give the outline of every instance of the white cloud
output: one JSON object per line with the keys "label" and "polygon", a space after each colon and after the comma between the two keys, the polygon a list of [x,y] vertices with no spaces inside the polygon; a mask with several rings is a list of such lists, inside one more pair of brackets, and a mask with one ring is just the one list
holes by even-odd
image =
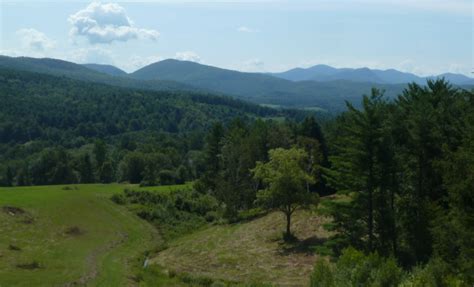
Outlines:
{"label": "white cloud", "polygon": [[145,39],[156,40],[160,35],[158,31],[150,29],[146,29],[135,27],[133,21],[128,17],[124,8],[116,3],[109,3],[103,4],[100,2],[93,2],[85,8],[70,16],[68,20],[73,26],[70,32],[72,36],[83,36],[87,38],[89,42],[93,44],[100,43],[111,43],[115,41],[127,41],[133,39]]}
{"label": "white cloud", "polygon": [[12,57],[15,57],[24,56],[24,54],[17,50],[5,49],[1,49],[0,51],[0,55]]}
{"label": "white cloud", "polygon": [[238,33],[239,32],[246,33],[255,33],[260,31],[256,29],[255,29],[245,26],[241,26],[237,28]]}
{"label": "white cloud", "polygon": [[200,63],[203,61],[199,55],[192,51],[184,51],[182,52],[178,52],[176,53],[174,58],[178,60],[186,61],[190,61]]}
{"label": "white cloud", "polygon": [[16,32],[19,37],[20,37],[21,43],[23,49],[32,51],[33,52],[43,52],[55,47],[55,42],[49,38],[43,33],[35,29],[31,28],[24,28],[26,29],[21,29]]}
{"label": "white cloud", "polygon": [[66,58],[69,60],[78,63],[86,63],[107,64],[114,64],[113,60],[114,56],[112,52],[109,50],[96,47],[90,48],[83,48],[72,51],[70,55]]}
{"label": "white cloud", "polygon": [[252,59],[245,61],[244,62],[242,66],[241,70],[247,72],[265,72],[265,65],[263,61],[257,58],[253,59]]}

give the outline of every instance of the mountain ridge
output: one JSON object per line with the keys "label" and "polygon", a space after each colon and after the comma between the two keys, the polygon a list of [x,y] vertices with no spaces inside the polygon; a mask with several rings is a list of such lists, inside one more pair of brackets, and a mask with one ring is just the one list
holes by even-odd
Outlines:
{"label": "mountain ridge", "polygon": [[[357,69],[342,69],[347,74],[359,73],[357,80],[353,81],[338,77],[333,77],[325,81],[306,80],[302,81],[293,81],[262,73],[248,73],[219,68],[188,61],[169,59],[150,64],[132,73],[122,75],[117,67],[102,65],[83,65],[56,59],[16,58],[0,56],[0,67],[43,73],[91,82],[108,84],[113,86],[160,91],[192,91],[208,93],[220,96],[225,95],[263,105],[333,112],[340,112],[345,110],[347,101],[358,107],[360,103],[360,98],[365,94],[370,94],[372,88],[377,88],[385,91],[386,98],[391,99],[402,93],[407,83],[393,84],[383,83],[383,77],[379,76],[379,82],[365,82],[366,77],[372,77],[378,72],[367,68]],[[328,73],[339,74],[338,69],[323,65],[312,67],[314,71],[323,71]],[[384,71],[401,77],[406,75],[395,70]],[[446,77],[455,78],[460,76],[446,73]],[[292,69],[299,73],[304,73],[305,69]]]}
{"label": "mountain ridge", "polygon": [[269,73],[273,76],[293,81],[318,81],[322,82],[334,80],[345,80],[359,82],[370,82],[384,84],[399,84],[415,82],[419,84],[423,84],[429,79],[444,78],[453,84],[460,85],[474,85],[474,78],[471,78],[462,74],[448,73],[423,77],[407,72],[403,72],[392,68],[383,70],[381,69],[371,69],[366,67],[360,68],[337,68],[326,65],[319,64],[306,68],[295,68],[285,71],[277,73]]}
{"label": "mountain ridge", "polygon": [[87,63],[82,65],[90,69],[103,73],[113,76],[126,76],[128,73],[117,67],[112,65],[104,64]]}

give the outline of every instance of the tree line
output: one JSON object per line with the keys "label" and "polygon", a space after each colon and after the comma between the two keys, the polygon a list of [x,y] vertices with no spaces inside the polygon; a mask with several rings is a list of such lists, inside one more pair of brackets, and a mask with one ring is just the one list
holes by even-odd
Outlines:
{"label": "tree line", "polygon": [[[434,285],[428,282],[426,286],[469,286],[474,282],[474,194],[474,93],[455,88],[443,80],[427,81],[426,87],[411,83],[395,101],[389,102],[383,96],[383,92],[373,89],[371,95],[363,97],[361,110],[347,104],[348,110],[337,118],[327,130],[330,167],[323,170],[328,184],[336,190],[341,199],[326,202],[325,210],[334,220],[327,228],[336,234],[325,244],[338,256],[345,248],[351,246],[369,254],[376,254],[393,258],[405,269],[426,264],[439,266],[430,273],[432,277],[442,276]],[[317,285],[313,286],[338,286],[334,285]]]}
{"label": "tree line", "polygon": [[[255,118],[301,117],[302,113],[295,111],[278,111],[226,97],[190,92],[162,92],[144,91],[83,82],[62,77],[4,69],[0,69],[0,154],[0,185],[58,184],[125,181],[147,185],[176,183],[199,178],[202,171],[201,158],[205,135],[213,122],[221,122],[225,124],[238,117],[245,121],[251,121]],[[98,145],[105,149],[102,156],[95,152]]]}

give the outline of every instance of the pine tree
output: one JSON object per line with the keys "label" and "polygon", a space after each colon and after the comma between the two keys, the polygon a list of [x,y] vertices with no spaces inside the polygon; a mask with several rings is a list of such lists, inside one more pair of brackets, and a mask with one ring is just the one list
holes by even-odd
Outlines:
{"label": "pine tree", "polygon": [[[335,155],[331,157],[332,169],[325,169],[329,183],[341,194],[345,194],[350,203],[337,201],[330,204],[329,211],[335,218],[331,228],[339,232],[338,237],[342,244],[359,246],[373,252],[378,244],[376,232],[383,226],[376,215],[381,213],[379,209],[384,208],[386,199],[381,196],[382,184],[382,174],[388,173],[384,169],[384,163],[387,159],[382,158],[385,148],[384,133],[385,135],[384,125],[387,119],[387,105],[381,92],[374,88],[370,97],[364,95],[362,103],[362,110],[358,110],[348,103],[348,112],[341,118],[340,122],[343,126],[343,134],[339,135],[336,145]],[[384,199],[382,203],[376,203],[379,198]]]}
{"label": "pine tree", "polygon": [[456,100],[459,96],[458,91],[443,80],[427,81],[427,86],[423,87],[412,83],[396,101],[397,108],[394,120],[398,123],[395,129],[396,141],[400,166],[400,173],[399,182],[401,187],[399,205],[401,206],[399,217],[402,234],[403,253],[408,255],[401,260],[409,265],[427,261],[432,253],[433,235],[430,229],[431,223],[436,221],[444,208],[442,203],[447,192],[442,180],[443,176],[439,164],[444,155],[443,149],[452,150],[458,146],[462,137],[461,131],[463,126],[459,119],[461,113],[456,104]]}

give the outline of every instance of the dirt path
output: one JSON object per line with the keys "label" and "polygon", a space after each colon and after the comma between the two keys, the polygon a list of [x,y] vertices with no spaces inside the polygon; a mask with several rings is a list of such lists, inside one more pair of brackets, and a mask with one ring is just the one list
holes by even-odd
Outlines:
{"label": "dirt path", "polygon": [[128,238],[128,233],[117,233],[117,239],[112,241],[108,243],[104,246],[99,247],[93,250],[86,258],[86,265],[90,269],[84,274],[76,281],[66,283],[62,285],[63,287],[80,286],[85,286],[94,280],[98,276],[99,272],[99,264],[98,260],[101,255],[105,254],[115,248],[124,243]]}

